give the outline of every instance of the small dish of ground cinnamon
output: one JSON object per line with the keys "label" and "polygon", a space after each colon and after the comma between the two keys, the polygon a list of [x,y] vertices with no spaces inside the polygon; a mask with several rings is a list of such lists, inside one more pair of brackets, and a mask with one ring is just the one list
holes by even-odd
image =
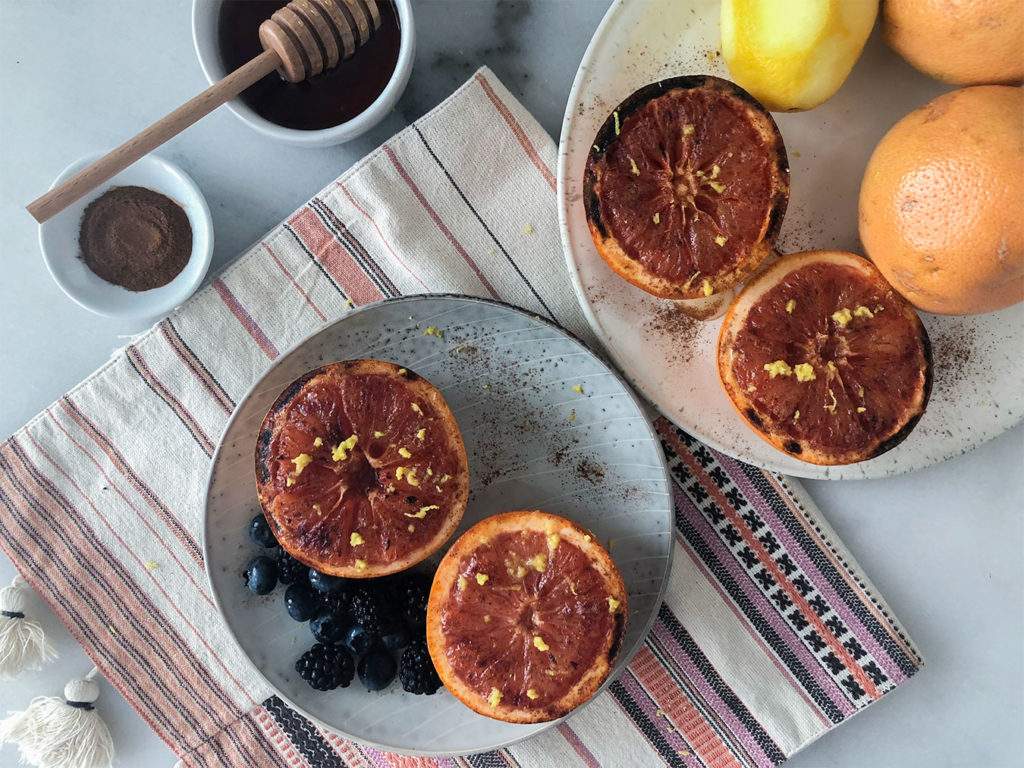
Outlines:
{"label": "small dish of ground cinnamon", "polygon": [[[187,300],[203,280],[211,261],[213,242],[212,221],[208,207],[198,187],[182,170],[152,154],[137,162],[91,194],[40,226],[40,243],[45,263],[60,288],[78,304],[96,313],[114,317],[156,319]],[[55,185],[87,166],[94,158],[82,158],[62,173]]]}

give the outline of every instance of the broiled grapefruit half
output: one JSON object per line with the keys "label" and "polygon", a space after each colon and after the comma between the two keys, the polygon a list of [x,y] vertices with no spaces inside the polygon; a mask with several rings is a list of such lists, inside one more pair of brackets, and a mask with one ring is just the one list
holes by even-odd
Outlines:
{"label": "broiled grapefruit half", "polygon": [[590,698],[609,675],[622,644],[628,617],[627,594],[621,575],[604,548],[589,531],[564,518],[539,511],[513,511],[489,517],[466,531],[445,555],[435,575],[427,609],[427,641],[437,672],[450,692],[477,713],[508,722],[531,723],[559,719]]}
{"label": "broiled grapefruit half", "polygon": [[256,449],[256,474],[259,500],[280,545],[296,559],[324,573],[353,578],[379,576],[403,570],[434,553],[455,531],[466,507],[469,485],[467,457],[461,434],[449,407],[435,387],[412,371],[391,363],[373,360],[354,360],[325,365],[300,377],[282,392],[265,418]]}
{"label": "broiled grapefruit half", "polygon": [[711,76],[685,76],[659,81],[637,90],[616,108],[598,132],[587,160],[583,189],[586,217],[596,248],[608,265],[625,280],[656,296],[676,300],[702,298],[725,291],[745,279],[771,251],[781,225],[789,198],[789,167],[783,140],[771,115],[754,98],[730,81]]}
{"label": "broiled grapefruit half", "polygon": [[904,441],[923,414],[932,387],[931,352],[928,336],[916,312],[869,261],[850,253],[835,251],[812,251],[785,255],[749,282],[727,312],[718,338],[717,363],[721,383],[736,410],[758,435],[779,449],[809,463],[833,465],[854,463],[877,456]]}

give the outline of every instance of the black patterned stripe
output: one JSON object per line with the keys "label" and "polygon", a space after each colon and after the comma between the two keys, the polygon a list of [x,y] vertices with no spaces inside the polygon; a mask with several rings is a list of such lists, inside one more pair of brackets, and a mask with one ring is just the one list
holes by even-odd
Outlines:
{"label": "black patterned stripe", "polygon": [[671,746],[657,727],[646,715],[621,682],[617,680],[609,686],[608,690],[625,712],[633,721],[635,725],[663,759],[667,765],[673,768],[687,768],[681,757]]}
{"label": "black patterned stripe", "polygon": [[290,708],[278,696],[271,696],[262,703],[263,706],[295,747],[302,755],[311,768],[348,768],[348,764],[343,760],[326,740],[315,725]]}

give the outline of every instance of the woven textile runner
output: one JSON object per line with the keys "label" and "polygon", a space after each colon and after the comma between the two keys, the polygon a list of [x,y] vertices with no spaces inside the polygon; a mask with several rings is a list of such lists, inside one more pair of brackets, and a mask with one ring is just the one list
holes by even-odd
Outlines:
{"label": "woven textile runner", "polygon": [[748,466],[708,449],[661,418],[656,424],[672,472],[676,526],[675,560],[667,595],[653,630],[631,665],[603,694],[564,722],[536,737],[501,751],[441,760],[390,755],[343,739],[311,724],[274,696],[225,632],[209,595],[201,555],[202,497],[212,454],[232,409],[269,362],[312,331],[356,306],[408,293],[453,292],[495,297],[552,318],[584,338],[592,339],[573,295],[558,239],[553,142],[486,68],[440,106],[356,165],[269,234],[183,307],[142,336],[0,446],[0,544],[35,590],[45,598],[105,676],[189,767],[472,766],[773,766],[906,681],[922,663],[912,643],[803,491],[791,480]]}

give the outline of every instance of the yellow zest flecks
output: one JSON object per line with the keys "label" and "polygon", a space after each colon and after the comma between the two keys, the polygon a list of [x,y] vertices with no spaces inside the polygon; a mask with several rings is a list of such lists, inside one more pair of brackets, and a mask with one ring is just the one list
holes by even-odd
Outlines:
{"label": "yellow zest flecks", "polygon": [[845,327],[849,323],[852,318],[852,312],[847,308],[843,308],[831,314],[832,319],[841,327]]}
{"label": "yellow zest flecks", "polygon": [[423,333],[423,335],[431,335],[441,339],[443,338],[443,335],[439,328],[435,326],[429,326]]}
{"label": "yellow zest flecks", "polygon": [[143,564],[148,569],[154,569],[158,567],[157,563],[153,561],[149,561]]}
{"label": "yellow zest flecks", "polygon": [[790,376],[794,373],[792,369],[783,359],[764,364],[764,370],[768,372],[771,379],[773,379],[780,375],[786,376]]}
{"label": "yellow zest flecks", "polygon": [[411,458],[412,456],[411,452],[404,447],[398,449],[398,454],[404,458]]}
{"label": "yellow zest flecks", "polygon": [[[407,368],[401,368],[397,371],[398,375],[404,376],[407,372]],[[409,320],[413,319],[410,315]]]}
{"label": "yellow zest flecks", "polygon": [[582,395],[583,393],[582,386],[580,385],[576,385],[572,387],[572,390],[577,393]]}
{"label": "yellow zest flecks", "polygon": [[367,565],[365,561],[358,558],[355,562],[356,569],[361,571],[366,569]]}
{"label": "yellow zest flecks", "polygon": [[588,533],[588,535],[584,535],[584,541],[589,542],[593,539],[592,538]]}
{"label": "yellow zest flecks", "polygon": [[867,408],[862,406],[856,408],[857,413],[862,413],[866,412]]}
{"label": "yellow zest flecks", "polygon": [[422,415],[422,410],[419,404],[414,402],[411,407],[413,411],[417,413]]}
{"label": "yellow zest flecks", "polygon": [[836,408],[837,404],[837,400],[831,388],[828,391],[829,395],[832,399],[832,403],[824,406],[824,408],[834,415]]}
{"label": "yellow zest flecks", "polygon": [[378,431],[374,431],[373,435],[375,438],[379,438],[384,436],[385,434],[384,432]]}
{"label": "yellow zest flecks", "polygon": [[302,453],[292,459],[295,468],[293,474],[296,477],[300,475],[305,468],[312,461],[312,457],[308,454]]}
{"label": "yellow zest flecks", "polygon": [[695,130],[694,126],[689,124],[685,124],[682,129],[684,137],[693,134]]}
{"label": "yellow zest flecks", "polygon": [[549,669],[544,671],[546,675],[553,676],[557,673],[554,669]]}
{"label": "yellow zest flecks", "polygon": [[483,618],[484,623],[489,623],[491,619],[490,615],[485,615]]}
{"label": "yellow zest flecks", "polygon": [[715,243],[720,246],[724,246],[724,245],[727,241],[726,237],[720,235],[715,237]]}
{"label": "yellow zest flecks", "polygon": [[539,635],[533,637],[533,644],[538,650],[543,651],[548,651],[550,647]]}
{"label": "yellow zest flecks", "polygon": [[606,599],[608,603],[609,609],[609,613],[614,613],[618,609],[620,605],[620,601],[609,595]]}
{"label": "yellow zest flecks", "polygon": [[315,512],[316,512],[317,516],[321,516],[322,512],[319,504],[313,504],[312,507]]}
{"label": "yellow zest flecks", "polygon": [[547,539],[549,548],[551,550],[557,549],[560,542],[560,536],[556,533],[554,533],[549,535]]}
{"label": "yellow zest flecks", "polygon": [[541,573],[545,572],[547,568],[547,557],[544,553],[539,553],[527,561],[526,565]]}
{"label": "yellow zest flecks", "polygon": [[615,135],[617,136],[620,135],[620,126],[619,115],[618,111],[614,111],[613,114]]}
{"label": "yellow zest flecks", "polygon": [[410,523],[408,526],[407,530],[411,533],[415,532],[415,525]]}
{"label": "yellow zest flecks", "polygon": [[806,382],[816,380],[816,375],[812,365],[808,363],[801,363],[794,366],[794,371],[799,382]]}
{"label": "yellow zest flecks", "polygon": [[417,471],[414,467],[408,471],[406,476],[406,480],[410,486],[417,487],[420,485],[420,481],[417,477]]}
{"label": "yellow zest flecks", "polygon": [[427,511],[426,513],[426,508],[422,508],[421,510],[415,513],[404,513],[406,517],[418,519],[422,519],[426,517]]}
{"label": "yellow zest flecks", "polygon": [[798,421],[800,415],[800,411],[796,410],[794,414],[793,419],[794,422]]}
{"label": "yellow zest flecks", "polygon": [[874,318],[874,313],[867,307],[862,305],[856,307],[853,313],[854,316],[859,317]]}
{"label": "yellow zest flecks", "polygon": [[576,413],[574,409],[573,409],[570,414],[567,420],[571,422],[574,421],[576,417]]}
{"label": "yellow zest flecks", "polygon": [[695,279],[701,274],[697,271],[684,283],[683,288],[684,290],[688,290]]}
{"label": "yellow zest flecks", "polygon": [[528,235],[533,233],[533,229],[532,224],[528,223],[527,223],[524,228],[524,233]]}
{"label": "yellow zest flecks", "polygon": [[425,428],[421,428],[417,433],[417,439],[422,440],[424,439],[426,434],[426,430]]}
{"label": "yellow zest flecks", "polygon": [[792,313],[796,306],[796,299],[789,299],[785,305],[785,309],[787,313],[792,314]]}
{"label": "yellow zest flecks", "polygon": [[450,475],[446,473],[440,478],[440,482],[443,484],[447,483],[451,478],[451,476]]}
{"label": "yellow zest flecks", "polygon": [[355,306],[354,302],[351,298],[347,298],[345,303],[347,308],[354,308]]}
{"label": "yellow zest flecks", "polygon": [[877,305],[874,310],[875,314],[883,311],[884,307],[881,305]]}
{"label": "yellow zest flecks", "polygon": [[716,179],[719,175],[721,169],[719,165],[715,164],[712,169],[712,172],[709,178],[712,179]]}
{"label": "yellow zest flecks", "polygon": [[863,386],[858,387],[858,396],[863,399],[865,392]]}
{"label": "yellow zest flecks", "polygon": [[600,147],[598,145],[594,144],[593,147],[594,150],[599,151],[600,151]]}
{"label": "yellow zest flecks", "polygon": [[571,592],[574,596],[578,594],[577,593],[574,582],[568,579],[566,580],[569,586]]}
{"label": "yellow zest flecks", "polygon": [[487,389],[489,389],[489,384],[485,384],[481,386],[483,387],[482,388],[486,390]]}
{"label": "yellow zest flecks", "polygon": [[718,194],[720,194],[724,191],[725,187],[722,183],[714,181],[708,181],[708,185]]}
{"label": "yellow zest flecks", "polygon": [[837,374],[838,370],[834,362],[830,360],[827,363],[827,367],[830,373]]}
{"label": "yellow zest flecks", "polygon": [[357,532],[353,531],[350,536],[350,544],[352,547],[361,545],[365,543],[363,537]]}
{"label": "yellow zest flecks", "polygon": [[440,509],[439,505],[429,505],[427,506],[421,507],[420,512],[425,514],[430,511]]}
{"label": "yellow zest flecks", "polygon": [[458,353],[467,348],[467,345],[463,344],[458,345],[453,351],[456,353]]}
{"label": "yellow zest flecks", "polygon": [[499,704],[502,698],[501,692],[497,688],[493,688],[488,698],[488,703],[492,708],[496,708]]}
{"label": "yellow zest flecks", "polygon": [[332,458],[334,462],[347,460],[348,456],[348,452],[352,451],[358,442],[358,436],[354,434],[347,439],[339,443],[332,451]]}
{"label": "yellow zest flecks", "polygon": [[294,485],[296,481],[294,477],[290,476],[286,478],[286,487],[290,487]]}
{"label": "yellow zest flecks", "polygon": [[757,389],[755,385],[752,384],[748,386],[747,391],[748,393],[752,393],[756,391],[756,389]]}
{"label": "yellow zest flecks", "polygon": [[653,216],[652,219],[654,224],[660,224],[660,212],[656,212]]}
{"label": "yellow zest flecks", "polygon": [[457,583],[459,591],[465,591],[467,585],[467,581],[464,576],[460,576]]}
{"label": "yellow zest flecks", "polygon": [[315,438],[313,443],[314,447],[320,447],[323,445],[323,441],[321,437],[316,437],[318,438]]}
{"label": "yellow zest flecks", "polygon": [[389,484],[389,485],[386,490],[387,493],[392,493],[396,490],[393,484]]}
{"label": "yellow zest flecks", "polygon": [[539,698],[539,694],[533,689],[531,688],[526,691],[526,696],[532,700]]}
{"label": "yellow zest flecks", "polygon": [[396,470],[396,478],[401,481],[408,470],[403,466],[399,466]]}
{"label": "yellow zest flecks", "polygon": [[713,287],[709,280],[705,279],[702,283],[702,292],[705,297],[710,297],[714,292]]}
{"label": "yellow zest flecks", "polygon": [[640,174],[639,168],[636,164],[634,158],[630,157],[631,172],[635,175],[639,176]]}
{"label": "yellow zest flecks", "polygon": [[489,578],[488,574],[479,573],[475,575],[477,583],[481,586],[485,585]]}

